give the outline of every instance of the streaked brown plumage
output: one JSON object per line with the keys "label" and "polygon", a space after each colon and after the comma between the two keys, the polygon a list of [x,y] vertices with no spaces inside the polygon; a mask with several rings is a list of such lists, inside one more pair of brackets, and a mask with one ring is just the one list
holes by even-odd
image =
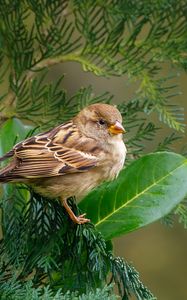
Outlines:
{"label": "streaked brown plumage", "polygon": [[12,157],[11,162],[4,168],[0,172],[0,182],[22,182],[30,185],[41,195],[53,198],[60,197],[61,200],[72,220],[79,224],[90,221],[83,216],[76,217],[68,205],[66,199],[71,196],[76,196],[77,199],[81,198],[103,181],[112,180],[116,177],[123,166],[126,153],[126,149],[122,139],[122,133],[125,132],[121,124],[123,120],[120,113],[114,106],[99,103],[88,106],[69,122],[62,124],[47,132],[29,138],[15,145],[12,150],[7,153],[0,160]]}

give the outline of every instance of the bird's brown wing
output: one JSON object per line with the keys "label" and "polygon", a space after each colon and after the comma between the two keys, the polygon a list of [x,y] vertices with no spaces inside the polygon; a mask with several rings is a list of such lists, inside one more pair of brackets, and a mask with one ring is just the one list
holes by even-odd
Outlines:
{"label": "bird's brown wing", "polygon": [[88,152],[77,149],[69,146],[72,142],[75,146],[79,143],[80,136],[75,126],[70,122],[62,125],[55,128],[54,129],[43,134],[37,135],[17,144],[13,149],[14,153],[14,159],[12,163],[12,168],[9,168],[9,174],[11,173],[12,177],[36,178],[56,176],[63,175],[67,173],[81,172],[86,171],[91,168],[97,165],[98,160],[96,156],[92,155]]}

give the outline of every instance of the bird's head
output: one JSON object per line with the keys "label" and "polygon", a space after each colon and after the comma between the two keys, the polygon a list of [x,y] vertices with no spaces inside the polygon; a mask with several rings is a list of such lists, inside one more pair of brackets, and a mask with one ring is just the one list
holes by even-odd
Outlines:
{"label": "bird's head", "polygon": [[78,115],[74,119],[74,121],[79,128],[82,133],[89,137],[99,140],[99,139],[109,141],[114,138],[121,139],[122,137],[122,133],[125,133],[125,130],[122,125],[122,118],[121,114],[117,108],[111,105],[101,103],[97,103],[89,106],[80,111]]}

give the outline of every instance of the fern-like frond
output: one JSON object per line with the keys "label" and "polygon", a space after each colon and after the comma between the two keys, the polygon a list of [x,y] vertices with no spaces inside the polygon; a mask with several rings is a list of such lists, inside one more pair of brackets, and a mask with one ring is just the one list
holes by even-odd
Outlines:
{"label": "fern-like frond", "polygon": [[177,217],[178,222],[182,224],[185,230],[186,228],[187,230],[187,199],[184,199],[182,202],[177,205],[175,209],[174,209],[167,215],[163,218],[162,217],[162,222],[168,226],[173,227],[174,223]]}
{"label": "fern-like frond", "polygon": [[41,76],[37,76],[31,83],[26,80],[26,77],[16,82],[12,80],[11,83],[11,87],[16,95],[16,106],[15,111],[16,115],[24,119],[28,120],[32,122],[36,125],[42,127],[42,129],[46,129],[68,120],[75,116],[78,112],[86,106],[92,103],[102,102],[109,103],[111,100],[112,96],[107,92],[97,96],[94,95],[93,91],[91,86],[87,88],[82,88],[76,93],[72,97],[68,98],[64,89],[61,88],[63,80],[63,75],[58,79],[56,83],[46,83],[45,77],[47,76],[45,71]]}
{"label": "fern-like frond", "polygon": [[178,131],[184,132],[185,125],[183,121],[184,121],[184,113],[182,108],[176,105],[167,103],[169,100],[177,94],[172,92],[176,87],[175,85],[171,86],[166,85],[168,79],[171,78],[154,79],[147,74],[143,74],[143,78],[140,85],[138,92],[143,101],[146,101],[150,107],[150,111],[157,111],[159,114],[159,119],[170,127]]}
{"label": "fern-like frond", "polygon": [[[65,212],[65,210],[58,201],[46,199],[31,191],[30,200],[26,202],[21,193],[21,208],[17,197],[13,205],[17,207],[17,211],[10,206],[6,206],[3,201],[4,216],[3,219],[3,228],[4,238],[0,245],[1,255],[6,255],[6,265],[1,265],[1,275],[0,281],[3,285],[7,278],[7,274],[12,279],[11,269],[17,266],[16,278],[26,282],[28,277],[32,278],[34,284],[38,286],[50,284],[52,288],[58,289],[59,285],[64,293],[69,289],[78,291],[82,294],[87,288],[92,289],[101,286],[101,282],[107,282],[107,277],[108,271],[111,276],[111,281],[115,282],[123,299],[128,299],[133,293],[138,300],[140,295],[144,295],[144,299],[150,299],[152,295],[150,291],[141,283],[137,271],[132,267],[119,258],[115,258],[107,248],[105,241],[99,232],[90,224],[79,226],[74,226]],[[78,208],[71,199],[70,204],[75,213],[79,213]],[[9,246],[15,239],[14,249]],[[16,213],[16,218],[12,215]]]}
{"label": "fern-like frond", "polygon": [[16,2],[13,8],[9,10],[9,6],[2,2],[3,7],[0,14],[1,21],[3,25],[1,29],[1,34],[4,44],[5,42],[7,54],[6,54],[12,65],[16,71],[17,74],[21,74],[25,70],[29,69],[32,65],[34,49],[34,26],[31,26],[31,28],[28,28],[25,23],[29,16],[28,10],[18,1],[14,1]]}
{"label": "fern-like frond", "polygon": [[181,223],[184,227],[186,230],[187,228],[187,201],[186,199],[178,205],[174,212],[177,216],[180,224]]}
{"label": "fern-like frond", "polygon": [[176,105],[164,105],[156,104],[155,107],[156,109],[159,113],[159,120],[169,125],[169,126],[177,131],[180,131],[184,133],[185,129],[184,118],[184,109]]}
{"label": "fern-like frond", "polygon": [[137,131],[126,141],[126,143],[128,150],[127,156],[127,160],[137,158],[141,156],[143,151],[145,148],[146,147],[145,144],[146,141],[151,142],[154,138],[159,128],[156,127],[153,123],[149,122],[150,123],[141,122],[140,124],[135,127],[137,127]]}
{"label": "fern-like frond", "polygon": [[[118,296],[114,295],[112,289],[112,285],[108,286],[104,286],[104,287],[95,291],[91,291],[81,295],[77,292],[71,292],[63,293],[60,289],[57,291],[53,291],[49,286],[42,288],[41,287],[35,288],[33,286],[33,282],[31,281],[24,283],[19,282],[13,277],[5,282],[0,284],[0,296],[2,300],[5,299],[14,300],[16,299],[23,300],[27,299],[32,300],[71,300],[96,300],[100,299],[105,300],[117,300]],[[1,276],[0,279],[1,282]]]}
{"label": "fern-like frond", "polygon": [[158,146],[156,150],[157,151],[170,151],[173,143],[181,139],[181,136],[179,136],[175,133],[174,132],[172,133],[168,136],[167,136],[162,140],[164,141],[159,142]]}

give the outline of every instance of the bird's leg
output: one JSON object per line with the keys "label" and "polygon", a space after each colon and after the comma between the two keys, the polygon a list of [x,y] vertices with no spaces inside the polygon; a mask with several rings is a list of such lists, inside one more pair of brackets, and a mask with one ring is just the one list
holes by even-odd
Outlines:
{"label": "bird's leg", "polygon": [[91,221],[83,216],[87,215],[85,213],[79,216],[76,216],[72,210],[69,206],[66,199],[64,199],[66,200],[62,199],[63,205],[65,208],[69,216],[74,223],[78,224],[82,224],[90,222]]}

